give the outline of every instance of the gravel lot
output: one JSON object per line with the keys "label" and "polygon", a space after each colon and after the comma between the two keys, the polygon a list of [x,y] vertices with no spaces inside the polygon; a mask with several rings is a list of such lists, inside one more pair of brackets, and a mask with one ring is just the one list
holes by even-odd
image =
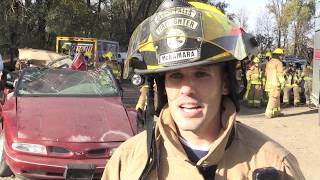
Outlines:
{"label": "gravel lot", "polygon": [[295,155],[298,161],[306,180],[319,180],[317,173],[320,169],[320,128],[318,110],[312,109],[305,107],[290,108],[286,108],[281,111],[285,113],[285,117],[270,119],[266,119],[263,114],[264,109],[249,109],[245,107],[242,107],[237,119],[238,120],[255,128],[261,131],[270,137],[277,141]]}

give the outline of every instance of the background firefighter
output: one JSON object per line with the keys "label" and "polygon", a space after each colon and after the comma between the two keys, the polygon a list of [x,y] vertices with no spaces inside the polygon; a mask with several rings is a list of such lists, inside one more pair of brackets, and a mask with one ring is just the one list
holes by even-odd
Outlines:
{"label": "background firefighter", "polygon": [[266,108],[265,115],[267,118],[271,118],[279,116],[283,116],[283,113],[281,113],[280,104],[280,94],[281,90],[284,86],[285,81],[284,76],[284,70],[283,65],[280,59],[283,54],[283,50],[279,48],[277,48],[273,51],[272,56],[272,58],[268,62],[266,66],[266,80],[265,91],[267,91],[269,96],[268,103]]}
{"label": "background firefighter", "polygon": [[295,68],[293,64],[294,63],[289,63],[289,64],[285,69],[284,75],[285,79],[285,84],[283,90],[283,105],[285,106],[289,106],[290,102],[289,99],[290,101],[290,96],[293,86],[292,87],[293,83],[293,77],[295,72]]}
{"label": "background firefighter", "polygon": [[121,79],[121,65],[117,64],[115,60],[113,60],[113,53],[111,51],[107,51],[101,56],[103,57],[105,61],[105,65],[106,65],[110,68],[117,79]]}
{"label": "background firefighter", "polygon": [[294,102],[294,106],[300,106],[302,105],[300,97],[301,88],[302,74],[301,69],[300,69],[296,67],[293,75],[293,82],[292,86],[293,88]]}
{"label": "background firefighter", "polygon": [[313,70],[312,65],[310,61],[311,60],[308,60],[306,65],[303,68],[303,70],[302,75],[301,75],[304,81],[304,93],[306,100],[306,105],[309,106],[311,105],[311,101],[310,99],[312,87],[312,82]]}
{"label": "background firefighter", "polygon": [[261,105],[262,93],[262,72],[259,66],[259,58],[257,57],[256,56],[253,60],[253,64],[248,70],[246,74],[246,76],[249,86],[248,90],[247,99],[246,97],[249,106],[256,107],[260,107]]}

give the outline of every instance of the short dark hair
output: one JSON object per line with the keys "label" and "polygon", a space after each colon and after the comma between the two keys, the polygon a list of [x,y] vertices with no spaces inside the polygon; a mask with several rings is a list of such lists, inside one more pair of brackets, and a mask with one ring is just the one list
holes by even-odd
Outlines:
{"label": "short dark hair", "polygon": [[237,60],[235,60],[231,61],[223,62],[223,72],[226,73],[229,93],[228,95],[223,96],[223,98],[227,97],[231,99],[233,102],[236,108],[237,113],[240,109],[239,98],[239,86],[238,82],[236,78],[236,66]]}

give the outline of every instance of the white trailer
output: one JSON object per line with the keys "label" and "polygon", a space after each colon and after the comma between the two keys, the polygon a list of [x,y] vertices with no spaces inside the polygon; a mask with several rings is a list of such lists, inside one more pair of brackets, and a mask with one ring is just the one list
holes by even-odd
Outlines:
{"label": "white trailer", "polygon": [[319,126],[320,124],[320,106],[319,104],[320,100],[319,95],[320,97],[320,0],[316,0],[316,4],[315,21],[315,26],[314,45],[314,49],[313,68],[313,77],[312,82],[313,80],[312,88],[312,92],[311,99],[314,104],[319,108]]}

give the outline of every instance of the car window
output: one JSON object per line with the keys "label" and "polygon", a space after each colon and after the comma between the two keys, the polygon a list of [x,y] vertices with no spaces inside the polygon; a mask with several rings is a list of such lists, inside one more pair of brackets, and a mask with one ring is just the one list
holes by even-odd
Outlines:
{"label": "car window", "polygon": [[28,68],[21,75],[17,87],[17,95],[26,96],[115,96],[118,94],[118,90],[117,85],[113,76],[109,69],[100,69],[89,71],[79,71],[68,69],[50,69]]}

